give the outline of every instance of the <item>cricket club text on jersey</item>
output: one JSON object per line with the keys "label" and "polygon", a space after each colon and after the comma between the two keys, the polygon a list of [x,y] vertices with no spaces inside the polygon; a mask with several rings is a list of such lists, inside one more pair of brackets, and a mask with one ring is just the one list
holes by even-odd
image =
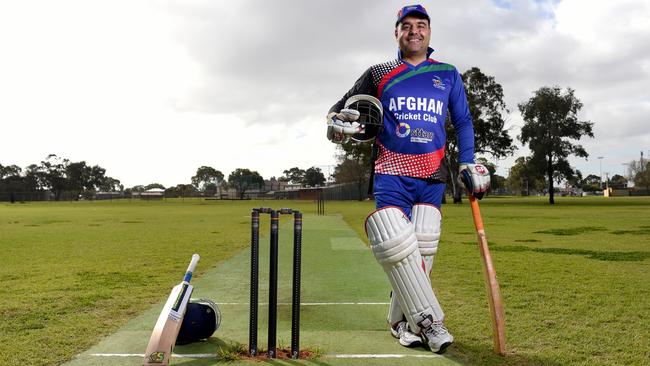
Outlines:
{"label": "cricket club text on jersey", "polygon": [[[392,97],[389,101],[389,110],[394,113],[395,118],[398,120],[420,120],[428,122],[437,123],[438,119],[437,116],[431,116],[429,113],[437,114],[438,116],[442,116],[443,103],[432,98],[420,97]],[[419,113],[421,112],[429,112],[427,113]],[[405,108],[408,111],[404,111]]]}

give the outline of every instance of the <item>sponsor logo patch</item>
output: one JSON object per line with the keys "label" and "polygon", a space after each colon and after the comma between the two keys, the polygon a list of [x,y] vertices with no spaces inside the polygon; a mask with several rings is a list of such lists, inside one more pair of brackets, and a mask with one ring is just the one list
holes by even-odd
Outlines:
{"label": "sponsor logo patch", "polygon": [[397,127],[395,132],[398,137],[402,138],[407,137],[410,133],[411,132],[410,125],[406,123],[402,122],[397,126]]}
{"label": "sponsor logo patch", "polygon": [[417,128],[411,131],[411,137],[410,141],[416,143],[427,143],[432,141],[434,136],[433,132],[420,128]]}

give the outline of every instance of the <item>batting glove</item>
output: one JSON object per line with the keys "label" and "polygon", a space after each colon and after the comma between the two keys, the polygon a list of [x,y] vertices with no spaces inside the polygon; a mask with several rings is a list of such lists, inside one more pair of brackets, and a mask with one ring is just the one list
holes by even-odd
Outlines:
{"label": "batting glove", "polygon": [[343,109],[338,113],[330,113],[327,118],[327,136],[329,140],[335,143],[341,143],[345,142],[353,135],[360,132],[362,126],[357,121],[360,115],[359,111],[351,109]]}
{"label": "batting glove", "polygon": [[484,195],[490,187],[490,175],[488,170],[485,166],[481,164],[461,163],[459,170],[458,180],[461,186],[468,190],[470,194],[471,194],[478,199],[482,199]]}

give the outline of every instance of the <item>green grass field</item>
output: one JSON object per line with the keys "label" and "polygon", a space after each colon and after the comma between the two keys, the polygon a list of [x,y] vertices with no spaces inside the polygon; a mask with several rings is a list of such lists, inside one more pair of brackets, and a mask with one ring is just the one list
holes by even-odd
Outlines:
{"label": "green grass field", "polygon": [[[162,202],[80,202],[8,204],[0,202],[0,276],[4,284],[0,298],[0,365],[59,365],[72,360],[71,364],[138,365],[139,358],[95,358],[91,353],[143,353],[157,314],[172,285],[179,281],[193,252],[203,256],[195,275],[196,294],[223,303],[224,325],[208,342],[177,348],[176,353],[211,353],[236,348],[247,342],[248,253],[251,207],[293,207],[305,212],[303,280],[303,302],[387,302],[388,283],[364,244],[363,220],[373,208],[373,202],[326,202],[326,217],[315,216],[316,203],[304,201],[226,201],[170,200]],[[508,354],[501,358],[491,353],[491,332],[480,259],[468,205],[443,205],[443,234],[433,273],[433,285],[447,315],[447,325],[457,340],[443,358],[417,358],[429,354],[421,349],[403,349],[390,337],[385,324],[386,305],[349,305],[303,306],[302,345],[318,351],[322,358],[305,361],[275,361],[271,364],[372,365],[452,364],[485,365],[643,365],[650,357],[650,198],[559,198],[552,208],[544,198],[488,198],[480,204],[505,303]],[[336,359],[335,354],[406,354],[402,359]],[[280,343],[288,345],[289,306],[279,312]],[[173,364],[196,365],[223,364],[223,359],[175,359]],[[285,218],[281,232],[282,249],[288,253],[291,226]],[[280,300],[288,301],[287,278],[281,279]],[[288,276],[289,259],[283,258],[280,269]],[[265,332],[261,329],[259,345],[265,347]]]}

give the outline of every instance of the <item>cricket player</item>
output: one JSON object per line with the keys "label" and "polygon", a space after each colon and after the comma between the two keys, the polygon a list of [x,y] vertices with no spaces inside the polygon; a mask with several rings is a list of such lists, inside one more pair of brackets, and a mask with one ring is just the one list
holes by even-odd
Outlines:
{"label": "cricket player", "polygon": [[366,218],[366,230],[373,254],[388,276],[393,290],[388,317],[391,334],[404,346],[412,347],[424,343],[435,353],[442,353],[454,340],[444,325],[444,313],[431,287],[430,275],[441,232],[441,216],[440,209],[448,174],[444,161],[446,136],[444,123],[449,112],[459,146],[460,169],[459,176],[464,176],[469,183],[467,188],[460,180],[460,186],[470,190],[479,200],[489,187],[490,178],[487,168],[474,162],[474,130],[461,76],[454,66],[429,58],[433,50],[429,46],[431,32],[429,15],[422,5],[412,5],[400,9],[397,15],[394,33],[399,50],[397,59],[371,66],[330,110],[327,119],[328,127],[327,136],[333,142],[341,144],[360,131],[359,111],[344,108],[346,100],[353,95],[366,94],[379,99],[383,109],[383,127],[374,141],[378,153],[374,165],[375,176],[373,186],[377,209]]}

